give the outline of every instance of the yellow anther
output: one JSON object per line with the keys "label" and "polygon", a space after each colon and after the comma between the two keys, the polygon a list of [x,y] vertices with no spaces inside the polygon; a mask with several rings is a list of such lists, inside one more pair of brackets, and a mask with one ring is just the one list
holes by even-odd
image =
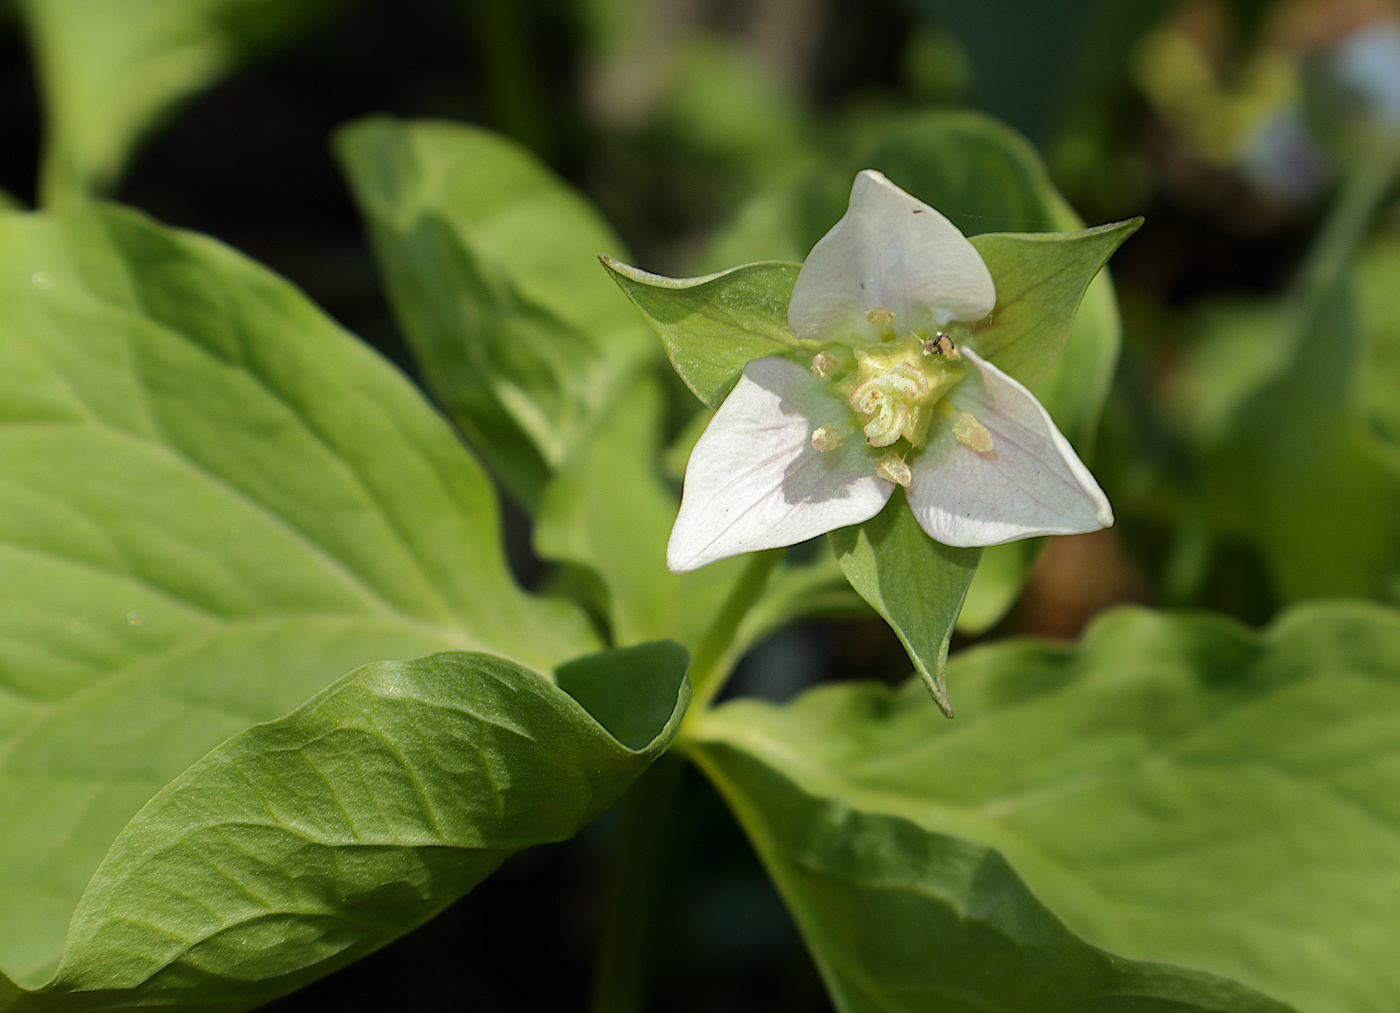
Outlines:
{"label": "yellow anther", "polygon": [[869,322],[883,329],[892,327],[895,319],[893,312],[887,308],[882,306],[871,310],[867,313],[867,318]]}
{"label": "yellow anther", "polygon": [[958,441],[978,453],[983,454],[991,452],[995,446],[991,435],[985,426],[967,412],[959,412],[953,422],[953,434]]}
{"label": "yellow anther", "polygon": [[876,472],[879,477],[907,488],[911,485],[912,478],[911,471],[902,458],[890,451],[883,456],[876,462]]}
{"label": "yellow anther", "polygon": [[840,447],[844,441],[844,436],[837,426],[828,424],[820,427],[813,432],[811,438],[811,445],[821,453],[826,453]]}
{"label": "yellow anther", "polygon": [[819,352],[812,360],[811,369],[813,373],[823,380],[830,380],[835,374],[839,367],[839,361],[835,356],[825,352]]}

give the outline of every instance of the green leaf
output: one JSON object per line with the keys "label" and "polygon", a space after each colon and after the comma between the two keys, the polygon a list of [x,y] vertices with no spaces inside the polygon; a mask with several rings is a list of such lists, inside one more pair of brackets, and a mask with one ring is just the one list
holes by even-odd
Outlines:
{"label": "green leaf", "polygon": [[983,550],[949,547],[933,540],[922,531],[907,504],[902,489],[897,489],[880,514],[860,525],[839,529],[829,535],[831,546],[851,586],[887,621],[906,649],[917,672],[945,714],[953,716],[944,677],[948,644]]}
{"label": "green leaf", "polygon": [[1075,212],[1055,188],[1037,151],[1023,136],[997,119],[966,110],[912,114],[884,125],[877,135],[868,139],[855,163],[848,163],[842,176],[852,177],[862,167],[878,168],[898,185],[938,208],[966,235],[999,232],[1064,232],[1084,227]]}
{"label": "green leaf", "polygon": [[[960,704],[957,721],[945,722],[917,682],[893,691],[879,685],[845,683],[814,690],[786,707],[737,700],[695,720],[687,747],[730,799],[788,900],[842,1009],[931,1010],[954,984],[967,1008],[1008,1010],[1136,1008],[1110,995],[1083,990],[1105,957],[1067,938],[1046,909],[1091,945],[1113,952],[1111,966],[1130,969],[1129,959],[1161,961],[1232,979],[1309,1013],[1380,1013],[1400,1007],[1400,969],[1393,952],[1400,925],[1396,875],[1400,860],[1400,613],[1360,602],[1299,606],[1263,634],[1214,617],[1118,610],[1094,623],[1078,647],[1023,639],[956,655],[947,676]],[[1186,1009],[1269,1009],[1258,999],[1203,1000],[1200,976],[1158,967],[1155,972]]]}
{"label": "green leaf", "polygon": [[533,511],[552,472],[567,461],[611,399],[653,347],[646,327],[593,266],[596,255],[621,252],[619,243],[594,208],[521,147],[486,131],[444,122],[402,122],[380,116],[355,123],[337,134],[336,148],[369,229],[397,319],[434,394],[520,503]]}
{"label": "green leaf", "polygon": [[[747,649],[769,632],[794,619],[809,616],[844,619],[869,615],[866,604],[853,590],[832,550],[830,539],[820,539],[786,553],[781,565],[772,573],[762,595],[745,616],[735,637],[739,649]],[[805,558],[810,550],[814,550],[814,558]]]}
{"label": "green leaf", "polygon": [[701,401],[715,408],[732,389],[747,361],[764,356],[797,352],[802,349],[787,323],[787,307],[800,265],[780,262],[753,263],[699,278],[673,279],[655,275],[604,257],[604,267],[661,336],[675,370]]}
{"label": "green leaf", "polygon": [[1206,449],[1226,437],[1243,405],[1286,370],[1289,350],[1280,333],[1280,307],[1275,301],[1234,299],[1209,302],[1193,307],[1185,329],[1191,336],[1173,373],[1169,376],[1166,409],[1191,445]]}
{"label": "green leaf", "polygon": [[985,261],[997,287],[997,304],[988,320],[973,329],[973,341],[979,352],[1028,386],[1038,383],[1058,358],[1069,335],[1075,313],[1087,287],[1121,243],[1142,224],[1141,218],[1073,233],[983,234],[970,239]]}
{"label": "green leaf", "polygon": [[24,207],[23,203],[17,198],[4,189],[0,189],[0,211],[13,210],[22,210]]}
{"label": "green leaf", "polygon": [[250,728],[219,746],[159,791],[118,837],[82,895],[56,979],[29,1000],[24,1009],[102,1009],[174,1004],[183,1009],[242,1010],[288,992],[383,945],[443,909],[522,847],[567,838],[613,803],[665,748],[686,710],[686,653],[677,645],[664,642],[580,659],[559,669],[559,688],[538,674],[487,654],[449,653],[412,661],[375,663],[350,674],[284,718]]}
{"label": "green leaf", "polygon": [[300,30],[335,6],[337,0],[20,0],[36,57],[43,97],[47,138],[41,173],[41,204],[49,206],[114,190],[133,145],[179,103],[214,83],[251,55]]}
{"label": "green leaf", "polygon": [[774,767],[729,744],[705,744],[699,762],[729,801],[795,916],[836,1008],[843,1013],[921,1013],[932,1010],[1014,1013],[1292,1013],[1290,1008],[1222,978],[1166,965],[1126,960],[1085,943],[1043,906],[996,850],[924,829],[912,820],[855,809],[841,800],[810,794]]}
{"label": "green leaf", "polygon": [[690,693],[684,677],[690,660],[689,652],[673,641],[661,640],[589,655],[563,664],[555,671],[556,684],[582,705],[609,734],[627,748],[658,755],[667,743],[657,739],[664,728],[673,733],[686,708]]}
{"label": "green leaf", "polygon": [[210,239],[166,229],[131,211],[84,204],[67,214],[0,214],[0,970],[27,987],[41,983],[55,967],[77,898],[119,831],[154,794],[210,749],[253,724],[279,718],[348,671],[369,662],[453,650],[484,650],[541,670],[595,648],[578,610],[520,592],[503,560],[495,495],[485,475],[445,422],[398,371],[329,320],[287,283]]}
{"label": "green leaf", "polygon": [[[1367,424],[1362,383],[1363,341],[1351,291],[1344,285],[1318,306],[1304,334],[1297,360],[1256,390],[1247,391],[1219,425],[1216,438],[1198,450],[1206,508],[1218,529],[1256,543],[1263,552],[1276,590],[1284,602],[1329,595],[1378,597],[1393,595],[1400,566],[1400,459],[1394,447],[1379,439]],[[1277,338],[1286,333],[1285,304],[1267,318],[1270,334]]]}
{"label": "green leaf", "polygon": [[1361,253],[1356,263],[1354,279],[1364,336],[1365,359],[1361,371],[1361,393],[1368,414],[1381,434],[1392,443],[1400,444],[1400,288],[1393,283],[1400,274],[1400,236],[1391,234],[1382,237]]}

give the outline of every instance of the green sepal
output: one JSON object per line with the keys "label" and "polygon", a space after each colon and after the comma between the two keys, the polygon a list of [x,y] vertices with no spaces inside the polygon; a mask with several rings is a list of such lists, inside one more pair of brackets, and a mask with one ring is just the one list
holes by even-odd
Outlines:
{"label": "green sepal", "polygon": [[1072,233],[991,233],[969,237],[986,264],[996,285],[997,301],[991,316],[971,329],[972,340],[979,353],[1028,386],[1033,386],[1049,371],[1064,347],[1074,321],[1076,311],[1089,284],[1124,240],[1142,225],[1142,217]]}
{"label": "green sepal", "polygon": [[983,550],[979,548],[954,548],[930,539],[919,526],[900,488],[896,490],[880,514],[862,524],[836,530],[829,535],[830,544],[850,585],[886,620],[904,646],[918,674],[945,715],[954,716],[944,676],[949,642]]}
{"label": "green sepal", "polygon": [[769,355],[797,353],[803,349],[787,323],[787,308],[800,265],[783,262],[757,262],[699,278],[675,279],[649,273],[603,256],[603,266],[661,336],[676,372],[703,403],[716,408],[734,387],[747,361]]}

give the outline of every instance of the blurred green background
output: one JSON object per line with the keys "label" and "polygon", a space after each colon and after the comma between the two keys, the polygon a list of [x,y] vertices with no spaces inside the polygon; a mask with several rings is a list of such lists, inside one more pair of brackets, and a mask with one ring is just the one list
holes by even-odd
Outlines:
{"label": "blurred green background", "polygon": [[[238,43],[198,74],[123,166],[122,145],[91,161],[93,185],[170,223],[214,234],[289,277],[346,326],[413,371],[384,299],[360,221],[327,142],[333,129],[368,112],[459,120],[495,128],[526,146],[597,202],[645,269],[676,275],[717,269],[753,248],[797,258],[843,210],[822,169],[858,161],[872,145],[929,109],[973,108],[1003,119],[1036,146],[1056,186],[1089,225],[1144,214],[1148,222],[1113,261],[1125,342],[1091,463],[1119,515],[1115,529],[1050,543],[1015,605],[954,644],[1024,632],[1073,637],[1092,614],[1117,601],[1209,608],[1261,625],[1289,601],[1340,595],[1400,600],[1400,233],[1392,195],[1400,152],[1400,10],[1385,0],[487,0],[349,0],[298,4],[295,18],[248,0],[226,34]],[[604,820],[572,842],[521,854],[459,906],[375,956],[275,1005],[277,1009],[456,1009],[470,987],[479,1009],[550,1010],[583,1006],[610,828]],[[691,778],[672,890],[675,904],[658,940],[657,1001],[676,1011],[830,1008],[792,925],[712,790]],[[38,1],[0,6],[0,188],[23,204],[63,200],[67,168],[55,158],[41,171],[43,59],[28,40],[58,31]],[[897,641],[877,618],[810,623],[781,633],[746,658],[732,692],[784,698],[811,682],[852,676],[899,680],[909,669]],[[528,584],[542,578],[516,512],[510,538],[514,564]],[[976,233],[977,208],[940,209]]]}

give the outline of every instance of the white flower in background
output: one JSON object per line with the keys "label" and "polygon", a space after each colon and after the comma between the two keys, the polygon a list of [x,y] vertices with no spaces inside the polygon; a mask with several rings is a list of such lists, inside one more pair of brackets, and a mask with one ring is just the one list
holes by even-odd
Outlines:
{"label": "white flower in background", "polygon": [[1105,495],[1041,405],[1025,387],[967,347],[957,347],[945,329],[955,321],[973,323],[991,314],[996,299],[993,281],[978,252],[946,217],[869,169],[856,177],[846,215],[815,245],[795,282],[787,317],[794,334],[817,351],[809,366],[778,356],[751,361],[697,443],[686,467],[682,504],[667,548],[668,569],[683,573],[736,554],[791,545],[834,529],[863,522],[880,512],[897,484],[906,487],[910,507],[926,533],[949,546],[986,546],[1039,535],[1081,533],[1109,526],[1114,518]]}

